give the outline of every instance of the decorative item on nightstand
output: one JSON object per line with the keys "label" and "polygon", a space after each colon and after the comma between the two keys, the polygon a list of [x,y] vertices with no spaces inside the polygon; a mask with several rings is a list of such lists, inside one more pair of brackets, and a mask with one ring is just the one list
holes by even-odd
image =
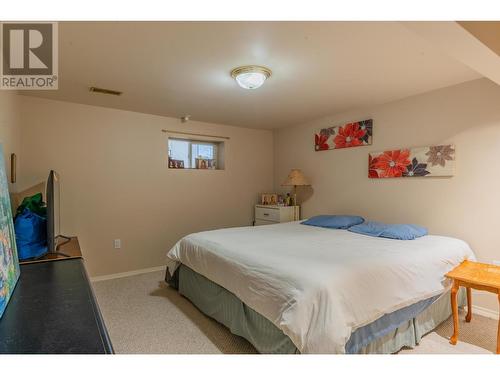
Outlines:
{"label": "decorative item on nightstand", "polygon": [[297,186],[310,186],[310,185],[306,178],[303,174],[300,169],[292,169],[289,174],[286,180],[282,184],[282,186],[293,186],[293,201],[292,203],[295,207],[297,204],[296,192]]}
{"label": "decorative item on nightstand", "polygon": [[260,204],[263,205],[277,205],[278,203],[278,195],[274,193],[262,193],[260,199]]}
{"label": "decorative item on nightstand", "polygon": [[299,220],[300,216],[300,210],[299,206],[288,206],[268,205],[257,204],[255,207],[255,218],[254,225],[262,225],[282,223],[292,221]]}

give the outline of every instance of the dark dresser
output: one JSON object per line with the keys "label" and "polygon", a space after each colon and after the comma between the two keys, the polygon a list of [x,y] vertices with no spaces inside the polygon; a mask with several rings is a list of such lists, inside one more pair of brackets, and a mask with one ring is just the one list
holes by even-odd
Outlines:
{"label": "dark dresser", "polygon": [[0,353],[81,354],[113,354],[113,348],[109,337],[81,257],[74,256],[70,258],[52,259],[45,261],[21,264],[21,275],[10,301],[0,321]]}

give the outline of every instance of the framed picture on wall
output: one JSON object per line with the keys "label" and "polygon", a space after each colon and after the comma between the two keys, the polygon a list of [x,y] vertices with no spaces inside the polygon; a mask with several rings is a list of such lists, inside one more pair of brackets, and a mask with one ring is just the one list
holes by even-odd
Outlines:
{"label": "framed picture on wall", "polygon": [[318,151],[356,147],[363,146],[367,146],[372,144],[373,128],[373,120],[371,119],[348,123],[340,126],[335,126],[321,129],[319,132],[315,133],[315,150]]}
{"label": "framed picture on wall", "polygon": [[451,144],[439,145],[414,148],[403,148],[369,153],[368,164],[368,178],[387,178],[410,177],[450,177],[454,175],[455,161],[455,146]]}

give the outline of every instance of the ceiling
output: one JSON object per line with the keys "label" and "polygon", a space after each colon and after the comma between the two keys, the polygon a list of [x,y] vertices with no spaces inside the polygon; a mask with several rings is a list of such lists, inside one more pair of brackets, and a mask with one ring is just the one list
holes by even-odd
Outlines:
{"label": "ceiling", "polygon": [[461,26],[469,32],[498,55],[500,55],[500,22],[496,21],[462,21],[458,22]]}
{"label": "ceiling", "polygon": [[[482,77],[477,72],[445,54],[439,49],[398,22],[64,22],[59,24],[59,91],[24,91],[20,94],[173,117],[188,115],[194,120],[255,128],[277,128],[301,123],[332,114],[364,106],[382,103]],[[230,76],[230,71],[236,66],[258,63],[273,70],[272,76],[259,90],[242,90]],[[89,85],[122,91],[123,95],[118,97],[88,92]]]}

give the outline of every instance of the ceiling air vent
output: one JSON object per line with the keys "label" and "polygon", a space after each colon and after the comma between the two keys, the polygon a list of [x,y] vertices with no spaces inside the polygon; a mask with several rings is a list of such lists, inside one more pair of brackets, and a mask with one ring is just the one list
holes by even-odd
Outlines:
{"label": "ceiling air vent", "polygon": [[123,92],[119,91],[101,88],[95,87],[90,87],[89,90],[90,92],[99,93],[105,94],[118,96],[122,95]]}

